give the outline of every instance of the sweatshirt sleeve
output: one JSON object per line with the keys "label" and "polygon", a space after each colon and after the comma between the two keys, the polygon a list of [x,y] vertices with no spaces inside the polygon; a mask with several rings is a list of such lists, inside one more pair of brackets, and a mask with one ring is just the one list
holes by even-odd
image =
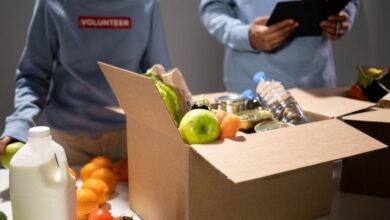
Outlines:
{"label": "sweatshirt sleeve", "polygon": [[343,10],[349,15],[349,17],[348,21],[350,25],[350,30],[353,25],[358,11],[358,9],[360,5],[360,1],[358,0],[350,0],[350,1],[345,7]]}
{"label": "sweatshirt sleeve", "polygon": [[142,71],[146,72],[150,68],[155,64],[160,64],[164,66],[164,68],[168,70],[172,68],[171,62],[169,56],[167,49],[165,36],[162,19],[160,12],[160,9],[158,1],[152,0],[151,5],[150,13],[151,17],[150,32],[147,47],[145,52],[143,58],[141,65]]}
{"label": "sweatshirt sleeve", "polygon": [[237,18],[234,10],[235,4],[233,0],[202,0],[200,6],[200,12],[201,20],[203,24],[211,35],[213,35],[218,41],[231,48],[236,50],[243,51],[249,51],[254,52],[255,50],[250,46],[249,39],[249,34],[250,24],[246,24]]}
{"label": "sweatshirt sleeve", "polygon": [[51,74],[54,67],[54,54],[53,49],[55,42],[52,31],[48,28],[50,19],[48,17],[47,10],[45,4],[46,0],[37,0],[35,4],[33,13],[28,30],[26,43],[16,70],[16,85],[14,103],[15,110],[11,115],[6,118],[6,122],[5,129],[1,137],[10,136],[21,141],[26,142],[28,135],[28,129],[35,125],[34,120],[38,117],[45,105],[50,85]]}

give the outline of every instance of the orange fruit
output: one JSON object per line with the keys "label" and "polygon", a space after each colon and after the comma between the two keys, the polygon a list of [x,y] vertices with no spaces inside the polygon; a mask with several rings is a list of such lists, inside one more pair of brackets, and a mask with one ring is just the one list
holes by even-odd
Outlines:
{"label": "orange fruit", "polygon": [[219,123],[222,123],[220,122],[224,119],[223,118],[229,113],[223,110],[219,110],[213,109],[212,111],[216,116],[218,120]]}
{"label": "orange fruit", "polygon": [[128,181],[128,168],[127,159],[120,159],[122,160],[118,160],[113,166],[113,169],[112,169],[117,178],[118,181]]}
{"label": "orange fruit", "polygon": [[240,124],[240,120],[238,116],[234,114],[227,114],[222,120],[220,124],[221,133],[220,138],[220,139],[229,138],[233,138],[235,137],[238,130],[239,130]]}
{"label": "orange fruit", "polygon": [[109,188],[109,193],[114,192],[117,184],[117,179],[115,175],[112,170],[109,170],[111,169],[100,167],[102,168],[98,168],[92,172],[89,178],[94,178],[99,179],[103,181],[107,184]]}
{"label": "orange fruit", "polygon": [[99,205],[104,204],[108,199],[110,195],[109,188],[107,184],[103,181],[99,179],[93,178],[87,178],[83,183],[81,188],[84,189],[88,189],[92,190],[95,194],[97,198]]}
{"label": "orange fruit", "polygon": [[113,165],[112,161],[108,158],[104,156],[98,156],[94,158],[90,161],[93,163],[99,166],[100,167],[104,167],[110,169],[111,169]]}
{"label": "orange fruit", "polygon": [[98,200],[95,194],[92,190],[88,189],[77,189],[76,193],[77,207],[77,217],[79,220],[82,219],[87,219],[89,214],[97,210],[99,205]]}
{"label": "orange fruit", "polygon": [[68,166],[68,171],[72,177],[76,180],[77,180],[77,174],[75,170],[73,168],[69,167]]}
{"label": "orange fruit", "polygon": [[98,169],[100,167],[97,164],[90,162],[88,163],[87,163],[83,166],[82,167],[80,171],[80,176],[83,181],[87,179],[91,174],[94,170]]}

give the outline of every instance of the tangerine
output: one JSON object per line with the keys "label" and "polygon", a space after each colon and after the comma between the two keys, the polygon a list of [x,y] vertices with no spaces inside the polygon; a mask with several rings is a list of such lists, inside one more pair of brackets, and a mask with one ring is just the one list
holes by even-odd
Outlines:
{"label": "tangerine", "polygon": [[110,169],[112,169],[113,163],[110,159],[104,156],[98,156],[94,158],[90,161],[93,163],[94,163],[100,167],[104,167]]}
{"label": "tangerine", "polygon": [[115,175],[112,170],[109,170],[111,169],[100,167],[102,168],[98,168],[92,172],[89,178],[94,178],[99,179],[103,181],[107,184],[109,188],[109,193],[114,192],[117,184],[117,179]]}
{"label": "tangerine", "polygon": [[76,180],[77,180],[77,174],[75,170],[73,168],[69,167],[68,166],[68,171],[71,176]]}
{"label": "tangerine", "polygon": [[237,115],[233,114],[227,114],[222,120],[220,124],[221,133],[220,138],[221,139],[223,140],[225,138],[233,138],[237,135],[236,134],[240,127],[240,119]]}
{"label": "tangerine", "polygon": [[118,181],[123,181],[127,182],[128,180],[128,168],[127,159],[123,159],[119,160],[114,164],[113,169],[112,169],[117,178]]}
{"label": "tangerine", "polygon": [[97,164],[90,162],[88,163],[87,163],[81,168],[80,172],[80,176],[83,181],[87,179],[91,174],[94,170],[98,169],[100,167]]}
{"label": "tangerine", "polygon": [[92,178],[88,178],[83,182],[82,189],[88,189],[92,190],[95,194],[97,198],[99,205],[104,204],[109,198],[110,194],[108,185],[103,181],[100,179]]}
{"label": "tangerine", "polygon": [[93,191],[85,188],[86,189],[77,189],[76,193],[77,207],[77,217],[79,220],[82,219],[87,219],[89,214],[97,210],[99,205],[97,197]]}
{"label": "tangerine", "polygon": [[214,109],[212,110],[214,114],[215,114],[217,118],[219,123],[221,123],[221,122],[226,115],[228,115],[228,112],[227,112],[223,110],[218,110]]}

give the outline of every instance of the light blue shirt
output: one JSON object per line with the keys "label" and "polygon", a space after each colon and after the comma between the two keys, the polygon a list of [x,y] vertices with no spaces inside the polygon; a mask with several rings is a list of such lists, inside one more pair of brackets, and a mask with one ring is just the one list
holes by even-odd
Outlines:
{"label": "light blue shirt", "polygon": [[[287,88],[294,87],[308,88],[325,87],[332,87],[336,86],[336,79],[332,48],[330,40],[323,36],[300,37],[289,39],[277,50],[270,52],[259,51],[255,50],[250,46],[249,39],[249,34],[250,25],[257,17],[270,15],[278,1],[274,0],[202,0],[200,6],[200,12],[202,21],[209,32],[219,41],[225,45],[224,68],[224,79],[225,85],[228,91],[240,93],[247,89],[255,89],[255,85],[252,79],[254,74],[260,71],[264,71],[268,77],[282,82]],[[349,21],[351,25],[355,17],[359,3],[359,0],[351,0],[344,10],[351,16]]]}
{"label": "light blue shirt", "polygon": [[48,126],[67,132],[83,135],[93,135],[116,129],[125,127],[125,117],[109,110],[104,107],[118,105],[116,98],[106,80],[97,65],[97,60],[136,72],[142,73],[155,64],[159,63],[169,69],[171,65],[167,52],[158,2],[154,0],[117,0],[113,1],[101,0],[37,0],[34,9],[28,32],[27,41],[16,72],[15,112],[6,119],[6,126],[2,138],[7,135],[25,142],[29,128],[35,125],[34,119],[45,109],[45,120]]}

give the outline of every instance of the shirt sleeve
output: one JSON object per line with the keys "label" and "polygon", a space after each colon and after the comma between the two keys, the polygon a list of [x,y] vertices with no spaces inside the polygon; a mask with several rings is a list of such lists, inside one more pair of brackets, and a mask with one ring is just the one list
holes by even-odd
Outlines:
{"label": "shirt sleeve", "polygon": [[141,65],[142,71],[146,72],[150,68],[155,64],[159,64],[163,65],[166,70],[171,69],[172,67],[171,63],[167,49],[165,36],[162,19],[160,12],[159,2],[152,0],[151,3],[151,22],[148,42],[147,46]]}
{"label": "shirt sleeve", "polygon": [[235,10],[234,11],[235,4],[233,0],[202,0],[200,6],[200,12],[201,20],[203,24],[211,35],[213,35],[218,41],[231,48],[236,50],[243,51],[248,51],[252,52],[256,51],[250,46],[249,38],[249,34],[250,24],[244,24],[241,20],[237,18]]}
{"label": "shirt sleeve", "polygon": [[28,133],[28,129],[35,125],[34,121],[40,114],[46,102],[46,99],[49,92],[51,75],[54,61],[53,45],[55,45],[55,40],[48,26],[50,20],[48,16],[44,0],[36,0],[32,17],[27,34],[27,40],[18,65],[16,71],[16,85],[14,103],[15,110],[11,115],[6,118],[6,122],[5,129],[1,137],[10,136],[21,141],[27,142]]}
{"label": "shirt sleeve", "polygon": [[350,0],[350,2],[346,5],[344,9],[343,9],[349,16],[348,23],[349,21],[350,26],[349,30],[350,30],[354,23],[358,10],[358,9],[360,5],[360,1],[358,0]]}

